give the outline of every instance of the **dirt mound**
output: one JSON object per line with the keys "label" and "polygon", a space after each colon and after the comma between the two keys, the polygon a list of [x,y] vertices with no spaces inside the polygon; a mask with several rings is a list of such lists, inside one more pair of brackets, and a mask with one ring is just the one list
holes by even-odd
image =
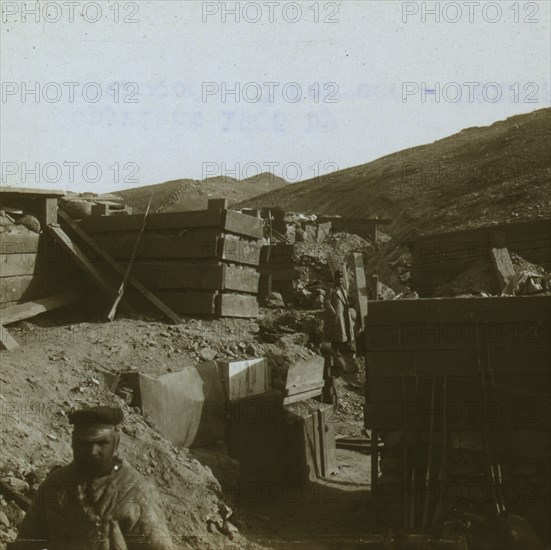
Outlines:
{"label": "dirt mound", "polygon": [[[125,370],[133,366],[143,372],[158,373],[181,368],[193,361],[192,354],[171,352],[177,357],[172,364],[166,337],[160,336],[166,326],[121,318],[111,324],[89,323],[56,323],[53,319],[38,318],[33,322],[23,322],[9,328],[22,346],[11,354],[2,353],[2,369],[0,375],[0,402],[2,413],[0,440],[0,478],[16,490],[30,497],[53,466],[71,461],[69,411],[84,405],[108,404],[121,406],[125,412],[121,441],[121,453],[136,469],[153,482],[159,490],[173,539],[179,548],[237,548],[254,546],[236,533],[231,541],[221,530],[225,519],[222,487],[209,468],[198,461],[190,450],[176,448],[156,432],[140,415],[107,389],[104,373]],[[13,502],[4,497],[0,501],[0,549],[4,549],[7,542],[15,538],[17,526],[25,513]],[[198,338],[189,338],[183,333],[173,336],[182,348],[187,347],[184,342],[201,340],[202,326],[197,331]],[[193,326],[188,329],[194,334]]]}

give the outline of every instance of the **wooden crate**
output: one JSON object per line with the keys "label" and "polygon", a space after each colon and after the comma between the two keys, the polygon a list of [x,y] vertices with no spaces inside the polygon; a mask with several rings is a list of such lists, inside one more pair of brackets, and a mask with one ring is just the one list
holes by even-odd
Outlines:
{"label": "wooden crate", "polygon": [[319,477],[326,477],[332,474],[336,469],[336,451],[333,406],[312,401],[306,401],[285,406],[283,430],[283,436],[285,452],[283,460],[286,478],[296,483],[303,483],[309,480],[313,481]]}
{"label": "wooden crate", "polygon": [[280,392],[270,392],[241,399],[226,404],[226,438],[229,455],[239,461],[240,467],[241,482],[254,481],[277,481],[281,479],[282,421],[282,400]]}
{"label": "wooden crate", "polygon": [[271,388],[269,366],[266,358],[257,358],[243,361],[225,362],[218,362],[220,372],[228,400],[233,401],[260,394],[269,392]]}

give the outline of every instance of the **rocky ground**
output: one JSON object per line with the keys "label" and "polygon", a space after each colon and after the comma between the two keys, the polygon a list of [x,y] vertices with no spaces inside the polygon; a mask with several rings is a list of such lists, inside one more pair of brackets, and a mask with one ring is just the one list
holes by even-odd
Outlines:
{"label": "rocky ground", "polygon": [[[109,325],[96,318],[72,317],[64,311],[11,325],[11,332],[22,347],[13,353],[2,353],[0,401],[2,413],[0,440],[0,478],[15,490],[29,496],[52,467],[70,460],[70,428],[67,415],[73,408],[101,403],[116,404],[123,407],[126,417],[121,444],[125,457],[142,473],[154,481],[162,496],[167,517],[174,537],[182,547],[211,548],[246,547],[253,544],[256,522],[254,513],[249,521],[246,511],[229,515],[241,502],[233,502],[207,464],[213,465],[213,457],[222,455],[209,451],[178,449],[157,434],[140,415],[107,389],[104,374],[133,370],[156,375],[172,372],[205,360],[234,360],[266,355],[275,372],[289,363],[316,355],[315,345],[306,346],[298,328],[308,330],[315,322],[316,312],[301,311],[293,312],[264,310],[260,321],[235,319],[203,320],[189,317],[176,327],[144,318],[119,318]],[[337,417],[337,433],[360,436],[362,426],[361,385],[354,375],[341,380],[342,410]],[[0,503],[0,548],[15,536],[17,526],[24,512],[12,502],[2,499]],[[222,479],[231,469],[231,460],[221,459],[215,471]],[[341,475],[348,479],[355,477],[351,471],[358,466],[353,459],[341,466]],[[238,531],[247,532],[246,539]],[[260,516],[270,516],[266,510]]]}

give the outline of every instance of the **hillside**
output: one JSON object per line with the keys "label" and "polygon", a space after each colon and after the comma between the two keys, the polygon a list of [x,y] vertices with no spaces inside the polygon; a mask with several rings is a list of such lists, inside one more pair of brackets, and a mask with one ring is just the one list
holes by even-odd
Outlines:
{"label": "hillside", "polygon": [[357,217],[371,217],[376,216],[393,219],[392,225],[385,228],[393,237],[410,235],[418,231],[429,232],[462,228],[498,222],[551,216],[551,109],[542,109],[526,115],[518,115],[485,127],[469,128],[442,140],[398,152],[366,164],[339,171],[326,176],[301,182],[245,201],[239,205],[251,207],[277,205],[289,210]]}
{"label": "hillside", "polygon": [[263,173],[243,180],[238,180],[229,176],[216,176],[202,180],[183,179],[152,185],[117,191],[116,194],[124,199],[126,203],[134,208],[134,213],[144,212],[152,194],[151,212],[164,212],[186,210],[197,210],[206,208],[208,199],[213,198],[227,198],[232,203],[243,201],[264,193],[281,188],[289,184],[283,179],[270,173]]}

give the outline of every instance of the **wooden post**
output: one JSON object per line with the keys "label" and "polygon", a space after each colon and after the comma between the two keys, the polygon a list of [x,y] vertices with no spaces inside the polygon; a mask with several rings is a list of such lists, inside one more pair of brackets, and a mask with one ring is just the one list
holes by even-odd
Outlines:
{"label": "wooden post", "polygon": [[511,277],[515,276],[515,271],[507,248],[494,248],[490,248],[490,253],[496,277],[498,289],[501,293],[505,289]]}
{"label": "wooden post", "polygon": [[362,253],[353,253],[353,257],[356,282],[356,298],[358,302],[360,316],[361,318],[361,327],[365,329],[365,317],[367,316],[368,306],[368,298],[367,293],[365,272],[364,267]]}
{"label": "wooden post", "polygon": [[48,197],[43,199],[41,211],[41,223],[43,227],[44,227],[50,224],[55,224],[58,220],[57,215],[58,209],[57,198],[52,198]]}
{"label": "wooden post", "polygon": [[378,275],[375,274],[371,276],[371,287],[372,299],[376,301],[377,299],[378,301],[378,292],[379,286]]}
{"label": "wooden post", "polygon": [[4,326],[0,323],[0,344],[8,351],[12,351],[20,347],[16,340],[12,336]]}

